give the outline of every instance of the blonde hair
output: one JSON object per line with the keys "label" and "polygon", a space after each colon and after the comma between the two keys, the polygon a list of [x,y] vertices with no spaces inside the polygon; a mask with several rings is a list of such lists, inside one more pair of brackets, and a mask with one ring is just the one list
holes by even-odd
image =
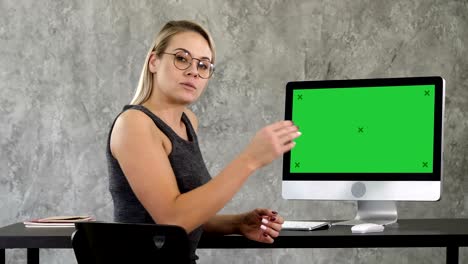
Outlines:
{"label": "blonde hair", "polygon": [[135,105],[141,104],[148,100],[152,92],[153,86],[153,74],[149,69],[148,65],[151,54],[155,52],[156,56],[160,57],[167,47],[172,37],[177,34],[184,32],[194,32],[198,33],[205,38],[208,43],[212,53],[211,63],[215,64],[215,47],[211,36],[207,30],[200,25],[191,21],[182,20],[178,21],[170,21],[164,25],[160,32],[156,36],[146,57],[135,94],[130,104]]}

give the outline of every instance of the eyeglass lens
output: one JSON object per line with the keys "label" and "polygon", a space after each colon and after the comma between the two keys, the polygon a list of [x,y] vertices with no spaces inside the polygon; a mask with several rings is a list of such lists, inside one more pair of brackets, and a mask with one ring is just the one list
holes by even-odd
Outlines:
{"label": "eyeglass lens", "polygon": [[[181,52],[177,52],[174,56],[174,64],[178,69],[183,70],[184,70],[190,67],[194,58],[188,53],[183,51],[179,51]],[[205,78],[209,78],[214,70],[210,60],[204,59],[194,59],[198,61],[197,63],[197,67],[200,77]]]}

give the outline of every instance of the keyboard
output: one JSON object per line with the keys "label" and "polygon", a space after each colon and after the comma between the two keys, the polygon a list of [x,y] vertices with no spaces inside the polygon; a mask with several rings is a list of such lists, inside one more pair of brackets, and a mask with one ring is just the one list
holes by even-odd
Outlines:
{"label": "keyboard", "polygon": [[285,221],[282,226],[282,229],[287,230],[304,230],[308,231],[320,229],[326,229],[330,227],[332,225],[328,222],[307,221]]}

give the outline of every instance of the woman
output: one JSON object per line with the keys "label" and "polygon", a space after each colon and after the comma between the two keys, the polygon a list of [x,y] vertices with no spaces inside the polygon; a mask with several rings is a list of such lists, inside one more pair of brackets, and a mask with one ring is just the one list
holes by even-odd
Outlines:
{"label": "woman", "polygon": [[147,55],[134,98],[116,119],[109,134],[107,152],[110,180],[110,190],[114,204],[114,217],[116,222],[170,224],[183,227],[188,232],[191,243],[193,263],[197,258],[194,252],[203,231],[225,234],[237,233],[259,242],[272,243],[274,238],[278,236],[283,219],[277,212],[266,209],[257,209],[240,215],[216,215],[232,198],[254,171],[268,164],[294,146],[294,139],[300,135],[296,126],[290,121],[281,121],[265,127],[258,132],[244,151],[213,179],[209,175],[200,151],[196,133],[198,122],[194,113],[187,108],[189,104],[194,103],[201,95],[214,71],[215,55],[214,44],[209,33],[198,24],[187,21],[171,21],[161,29]]}

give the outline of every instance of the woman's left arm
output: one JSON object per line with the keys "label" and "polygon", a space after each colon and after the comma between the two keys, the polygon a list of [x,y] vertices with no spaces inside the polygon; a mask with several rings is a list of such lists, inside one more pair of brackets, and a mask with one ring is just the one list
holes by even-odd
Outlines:
{"label": "woman's left arm", "polygon": [[244,214],[237,214],[235,215],[216,215],[213,217],[206,223],[203,226],[204,231],[208,233],[215,234],[223,235],[234,234],[240,234],[239,228]]}
{"label": "woman's left arm", "polygon": [[[233,234],[240,234],[252,240],[265,243],[273,243],[275,238],[279,235],[284,220],[277,212],[267,209],[256,209],[247,213],[232,215],[216,215],[203,225],[204,232],[222,235]],[[190,109],[186,109],[185,112],[190,120],[195,131],[198,131],[198,120],[195,114]]]}
{"label": "woman's left arm", "polygon": [[284,220],[277,212],[266,209],[256,209],[246,213],[234,215],[217,215],[211,218],[208,222],[204,224],[204,231],[208,233],[213,233],[221,235],[232,234],[240,234],[252,240],[265,243],[273,243],[275,238],[278,236],[281,229],[281,226]]}

